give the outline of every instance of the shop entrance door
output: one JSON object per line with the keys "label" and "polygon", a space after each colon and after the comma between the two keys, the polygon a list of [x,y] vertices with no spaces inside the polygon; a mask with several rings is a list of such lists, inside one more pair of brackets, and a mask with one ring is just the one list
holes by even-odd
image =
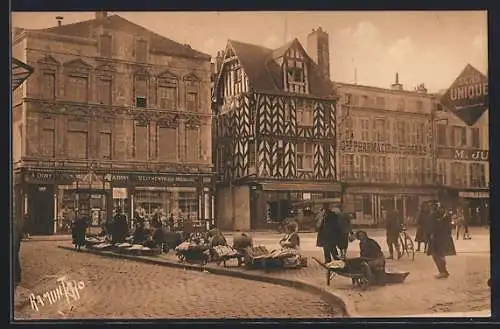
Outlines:
{"label": "shop entrance door", "polygon": [[46,235],[53,234],[54,207],[53,192],[53,186],[49,185],[36,185],[31,190],[28,199],[28,213],[30,220],[30,233],[36,235]]}

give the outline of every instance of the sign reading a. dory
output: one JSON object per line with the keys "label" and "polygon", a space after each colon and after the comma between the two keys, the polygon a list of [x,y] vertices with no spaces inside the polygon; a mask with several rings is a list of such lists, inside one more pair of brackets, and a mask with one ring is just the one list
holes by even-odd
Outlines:
{"label": "sign reading a. dory", "polygon": [[489,106],[488,87],[488,80],[486,76],[469,64],[468,64],[462,72],[447,91],[441,98],[441,104],[446,108],[452,111],[461,119],[470,126],[475,124],[477,121]]}

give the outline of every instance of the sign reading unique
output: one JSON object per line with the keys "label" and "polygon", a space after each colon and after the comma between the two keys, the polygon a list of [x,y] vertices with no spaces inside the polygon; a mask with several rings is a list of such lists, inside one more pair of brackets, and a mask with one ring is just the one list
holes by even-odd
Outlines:
{"label": "sign reading unique", "polygon": [[441,99],[441,104],[448,109],[452,111],[467,124],[471,126],[477,122],[477,121],[489,106],[488,87],[488,81],[487,77],[475,68],[468,64],[459,76],[453,83]]}
{"label": "sign reading unique", "polygon": [[438,148],[438,158],[442,158],[458,160],[486,161],[489,161],[489,150],[468,150],[449,148]]}

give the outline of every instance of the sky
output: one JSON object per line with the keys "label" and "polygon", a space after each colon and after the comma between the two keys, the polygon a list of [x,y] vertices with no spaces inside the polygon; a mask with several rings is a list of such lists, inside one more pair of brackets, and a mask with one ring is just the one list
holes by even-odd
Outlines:
{"label": "sky", "polygon": [[[218,50],[224,49],[228,39],[251,43],[271,48],[276,48],[297,37],[307,50],[307,35],[315,28],[322,27],[329,35],[331,77],[333,81],[351,83],[388,88],[395,80],[396,71],[405,89],[410,90],[422,82],[432,92],[447,89],[468,63],[486,74],[488,69],[487,32],[487,11],[382,11],[310,12],[111,12],[164,36],[181,43],[188,43],[195,49],[215,56]],[[94,18],[95,12],[44,12],[40,13],[14,12],[11,19],[12,26],[34,29],[56,26],[56,16],[64,16],[63,25]]]}

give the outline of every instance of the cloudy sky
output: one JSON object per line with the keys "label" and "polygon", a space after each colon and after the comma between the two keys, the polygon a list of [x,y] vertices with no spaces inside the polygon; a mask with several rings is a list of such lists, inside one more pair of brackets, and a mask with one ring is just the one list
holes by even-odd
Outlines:
{"label": "cloudy sky", "polygon": [[[114,13],[178,42],[191,44],[193,48],[214,55],[225,46],[227,38],[274,48],[296,37],[301,41],[305,48],[307,35],[314,28],[321,26],[330,36],[331,77],[335,81],[353,83],[355,68],[358,84],[387,87],[394,82],[395,72],[399,72],[400,80],[406,89],[412,89],[420,83],[424,83],[430,91],[437,91],[448,87],[468,63],[487,74],[487,13],[483,11],[426,11],[410,12],[396,11],[388,12],[351,11],[347,12],[192,12],[130,12]],[[64,16],[64,25],[93,18],[95,14],[86,12],[58,13],[12,13],[12,26],[34,29],[56,26],[55,15]]]}

